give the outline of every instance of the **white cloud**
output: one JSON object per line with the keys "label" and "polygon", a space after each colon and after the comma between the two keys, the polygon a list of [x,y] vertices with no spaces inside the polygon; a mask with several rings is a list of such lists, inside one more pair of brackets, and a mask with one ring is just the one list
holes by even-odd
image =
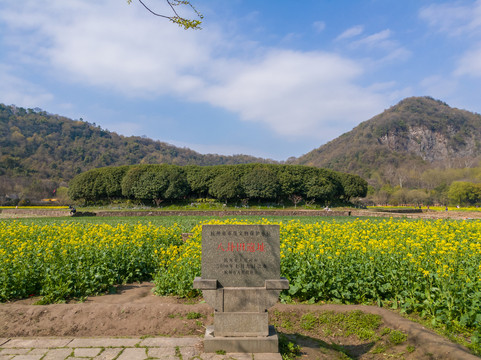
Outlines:
{"label": "white cloud", "polygon": [[439,99],[444,99],[449,98],[456,94],[458,89],[458,84],[456,80],[449,76],[445,76],[433,75],[426,78],[422,80],[420,84],[425,94],[428,94],[433,97]]}
{"label": "white cloud", "polygon": [[357,40],[353,41],[348,45],[350,49],[358,50],[361,49],[370,53],[377,51],[385,52],[386,54],[380,57],[375,57],[370,62],[377,64],[377,65],[394,61],[404,61],[410,58],[412,52],[400,45],[397,41],[392,39],[392,32],[390,29],[386,29],[373,34],[364,36]]}
{"label": "white cloud", "polygon": [[454,73],[456,75],[468,75],[477,76],[477,77],[481,76],[481,44],[476,47],[466,52],[459,60],[457,68]]}
{"label": "white cloud", "polygon": [[288,33],[282,38],[281,43],[283,44],[287,44],[292,43],[301,39],[301,35],[298,33]]}
{"label": "white cloud", "polygon": [[9,66],[0,63],[0,101],[8,105],[11,104],[22,104],[22,106],[34,108],[39,106],[39,104],[43,104],[52,100],[53,95],[46,90],[39,86],[14,75],[12,75],[13,69]]}
{"label": "white cloud", "polygon": [[[252,148],[248,146],[233,145],[219,144],[209,144],[186,142],[169,139],[164,142],[174,145],[178,147],[188,148],[192,150],[196,151],[202,154],[216,154],[229,155],[248,154],[252,154]],[[264,152],[258,153],[254,156],[265,158],[269,158],[269,154]]]}
{"label": "white cloud", "polygon": [[462,5],[459,3],[453,3],[433,4],[422,9],[419,14],[420,18],[426,21],[431,26],[437,29],[438,31],[446,33],[452,36],[468,35],[470,36],[477,34],[481,31],[481,0],[478,0],[468,5]]}
{"label": "white cloud", "polygon": [[362,46],[371,48],[376,47],[390,47],[393,45],[393,41],[390,40],[391,35],[391,31],[387,29],[363,38],[352,43],[352,46],[358,47]]}
{"label": "white cloud", "polygon": [[[361,65],[344,57],[332,53],[316,52],[298,52],[281,49],[265,49],[253,43],[234,42],[215,27],[206,27],[201,31],[184,31],[147,13],[140,7],[123,5],[117,0],[74,0],[67,2],[60,0],[41,2],[37,0],[25,0],[10,4],[0,16],[10,27],[10,33],[20,39],[16,49],[19,60],[40,62],[46,71],[65,83],[74,82],[132,96],[154,99],[165,94],[175,95],[187,101],[205,102],[238,114],[243,120],[263,123],[286,138],[307,136],[325,141],[351,128],[359,122],[368,119],[388,104],[389,95],[358,85],[358,80],[364,71]],[[376,46],[388,42],[391,34],[388,30],[360,39],[366,45]],[[349,38],[363,33],[363,27],[355,27],[341,34],[340,38]],[[236,56],[236,49],[250,48],[249,57]],[[28,40],[32,46],[21,46],[23,38]],[[133,124],[123,124],[129,128]]]}
{"label": "white cloud", "polygon": [[357,36],[363,33],[364,29],[364,27],[360,25],[349,28],[342,33],[336,38],[336,41],[347,39]]}
{"label": "white cloud", "polygon": [[34,28],[37,43],[36,47],[27,49],[19,48],[22,53],[29,51],[30,56],[38,56],[43,59],[45,66],[54,66],[54,72],[75,81],[92,85],[108,87],[131,95],[151,93],[159,94],[174,91],[183,91],[198,85],[196,79],[189,75],[188,70],[195,69],[197,65],[209,62],[209,47],[203,46],[210,38],[200,38],[197,32],[181,31],[170,23],[151,16],[138,7],[124,5],[115,0],[101,2],[91,1],[75,2],[67,4],[63,1],[53,0],[46,3],[27,0],[13,10],[8,18],[9,24],[20,32]]}
{"label": "white cloud", "polygon": [[326,27],[326,25],[324,21],[318,21],[314,22],[312,26],[313,26],[314,30],[318,33],[322,32]]}
{"label": "white cloud", "polygon": [[119,134],[124,134],[127,136],[141,136],[142,133],[147,131],[140,123],[136,122],[107,122],[109,123],[105,123],[103,127],[104,127],[110,131],[111,131],[115,132]]}
{"label": "white cloud", "polygon": [[395,61],[405,61],[412,57],[412,52],[409,50],[403,47],[395,47],[395,48],[388,53],[388,54],[377,61],[379,63],[383,63]]}
{"label": "white cloud", "polygon": [[210,86],[199,93],[199,100],[207,101],[212,104],[239,113],[243,120],[263,122],[279,134],[295,137],[308,136],[322,138],[329,138],[326,128],[331,124],[342,124],[349,129],[355,124],[371,116],[384,105],[385,98],[355,84],[355,79],[363,73],[362,68],[354,62],[333,54],[317,52],[303,53],[284,50],[272,50],[260,60],[238,69],[233,68],[230,77],[215,85]]}
{"label": "white cloud", "polygon": [[421,19],[425,20],[429,25],[438,31],[446,34],[451,37],[462,38],[462,42],[466,43],[467,50],[458,57],[456,68],[451,75],[458,76],[481,76],[481,0],[478,0],[468,5],[464,5],[457,3],[434,4],[421,10],[419,15]]}

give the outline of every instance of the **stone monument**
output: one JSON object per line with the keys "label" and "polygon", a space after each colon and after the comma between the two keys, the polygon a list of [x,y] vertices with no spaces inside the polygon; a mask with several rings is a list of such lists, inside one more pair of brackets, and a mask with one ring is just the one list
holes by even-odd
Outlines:
{"label": "stone monument", "polygon": [[208,304],[214,308],[214,325],[207,328],[204,340],[204,352],[214,352],[219,350],[242,353],[278,353],[278,338],[274,328],[268,325],[268,309],[277,302],[280,291],[289,288],[288,280],[280,277],[280,252],[279,225],[204,225],[202,229],[202,254],[201,277],[194,280],[194,288],[202,290],[204,298]]}

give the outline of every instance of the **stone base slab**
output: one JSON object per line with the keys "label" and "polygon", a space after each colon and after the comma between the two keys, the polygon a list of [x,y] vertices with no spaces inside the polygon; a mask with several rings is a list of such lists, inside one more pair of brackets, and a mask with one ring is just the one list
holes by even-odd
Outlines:
{"label": "stone base slab", "polygon": [[207,326],[207,327],[204,339],[204,353],[214,353],[219,350],[223,350],[227,353],[275,353],[279,354],[279,359],[281,359],[278,346],[278,336],[273,326],[269,326],[269,332],[268,336],[252,337],[230,337],[214,336],[214,326]]}
{"label": "stone base slab", "polygon": [[219,312],[214,312],[214,324],[215,332],[212,336],[219,337],[256,337],[261,336],[265,337],[269,335],[268,312],[259,313]]}

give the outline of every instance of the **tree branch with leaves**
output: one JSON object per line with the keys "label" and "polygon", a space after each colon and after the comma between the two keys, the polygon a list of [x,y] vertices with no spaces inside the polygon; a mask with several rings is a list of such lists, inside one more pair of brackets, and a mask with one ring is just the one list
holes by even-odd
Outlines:
{"label": "tree branch with leaves", "polygon": [[[190,1],[182,0],[165,0],[171,9],[173,13],[171,16],[157,13],[145,4],[142,0],[138,0],[142,6],[146,9],[152,14],[159,17],[165,18],[187,30],[188,29],[201,29],[200,25],[202,24],[203,15],[192,5]],[[175,8],[180,6],[190,7],[193,10],[197,17],[197,19],[188,19],[180,16]],[[130,4],[133,0],[127,0],[127,3]]]}

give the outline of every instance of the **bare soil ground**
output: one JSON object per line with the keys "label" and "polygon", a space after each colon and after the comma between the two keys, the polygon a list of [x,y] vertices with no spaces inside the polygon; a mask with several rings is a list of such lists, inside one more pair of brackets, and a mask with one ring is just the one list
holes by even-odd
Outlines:
{"label": "bare soil ground", "polygon": [[[212,310],[207,304],[191,301],[189,306],[187,301],[171,297],[163,297],[155,296],[151,291],[154,285],[150,283],[124,285],[118,288],[117,293],[87,298],[86,302],[78,303],[71,302],[64,304],[34,305],[40,298],[33,298],[0,304],[0,337],[60,336],[147,336],[151,335],[172,336],[198,336],[203,335],[205,331],[196,320],[200,320],[204,324],[212,323]],[[189,312],[200,314],[198,319],[186,319]]]}
{"label": "bare soil ground", "polygon": [[[213,323],[213,310],[200,299],[188,300],[171,297],[160,297],[152,294],[153,283],[122,285],[117,293],[88,298],[85,302],[47,305],[33,305],[39,299],[35,298],[0,304],[0,337],[73,336],[77,337],[168,336],[204,336],[205,326]],[[270,310],[271,323],[275,324],[284,344],[291,342],[301,347],[301,359],[385,359],[389,358],[402,359],[477,359],[460,346],[452,343],[417,324],[408,320],[393,312],[375,307],[365,306],[330,305],[292,305],[278,304]],[[310,313],[315,317],[328,313],[351,312],[360,309],[363,313],[380,315],[381,324],[376,331],[375,336],[367,340],[361,340],[356,335],[348,334],[332,321],[326,325],[307,327],[303,321],[303,316]],[[386,328],[401,331],[407,335],[407,340],[397,345],[391,342]]]}

